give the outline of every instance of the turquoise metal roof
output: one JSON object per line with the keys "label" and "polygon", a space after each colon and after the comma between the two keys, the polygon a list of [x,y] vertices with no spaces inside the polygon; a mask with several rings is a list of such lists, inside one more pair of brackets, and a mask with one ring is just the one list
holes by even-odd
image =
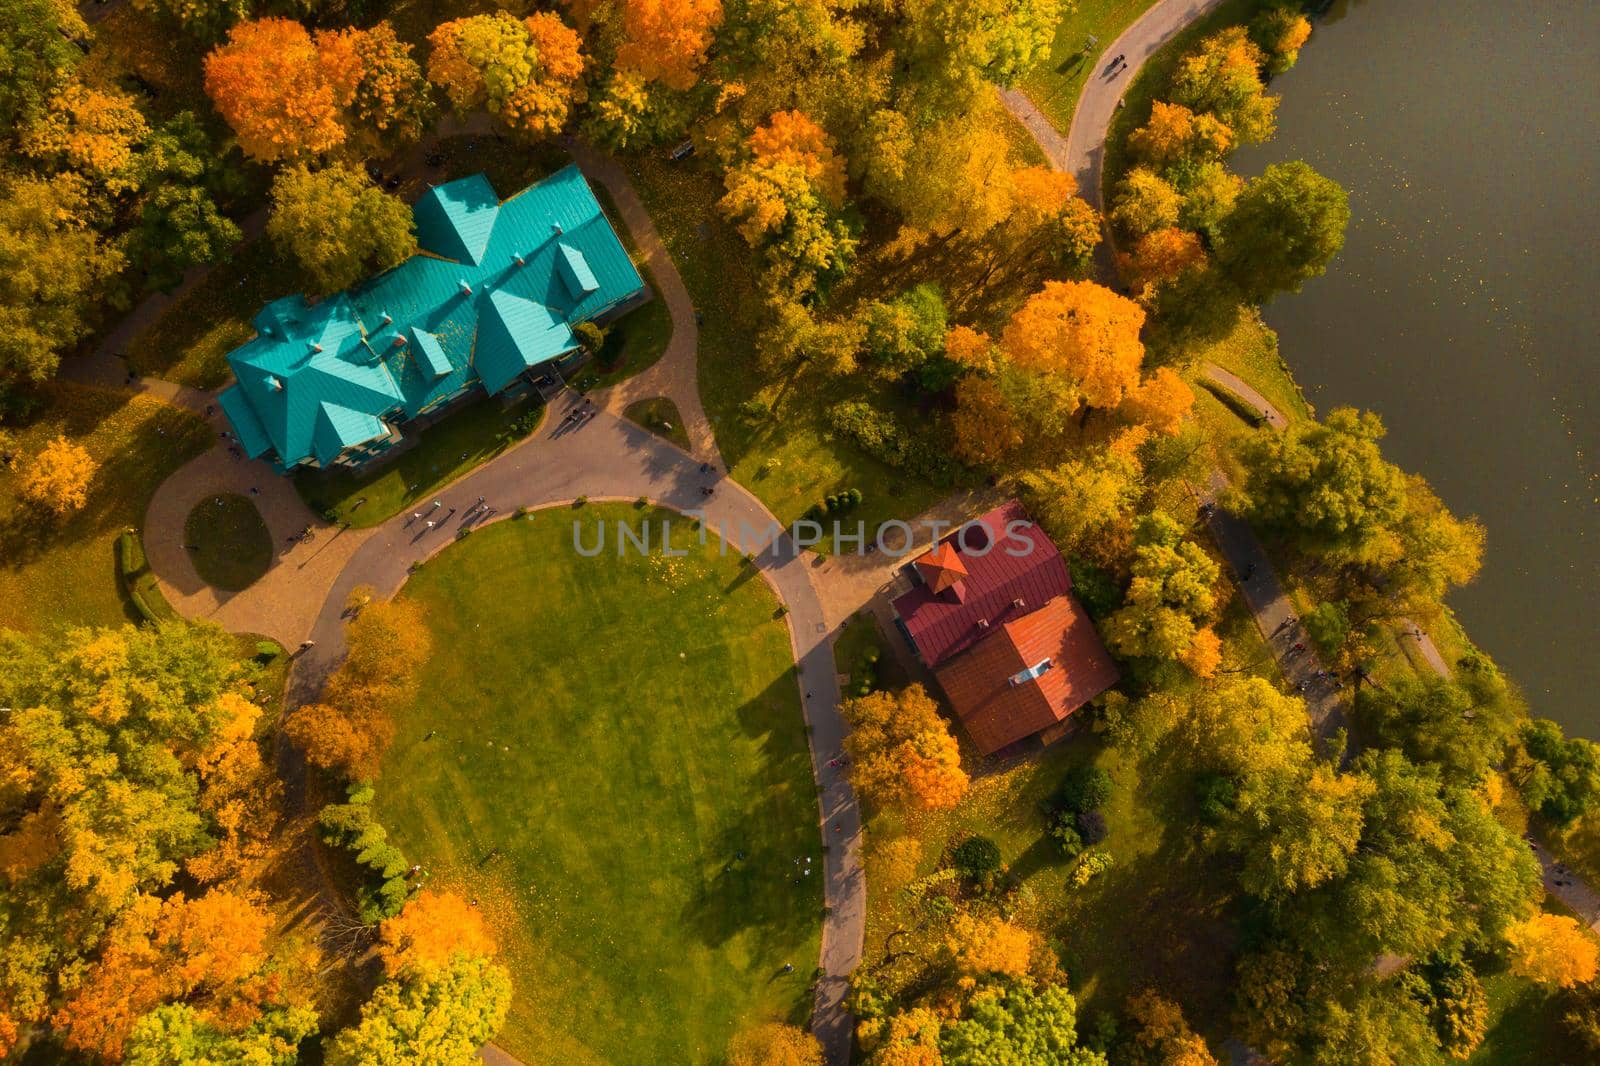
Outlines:
{"label": "turquoise metal roof", "polygon": [[570,166],[500,204],[482,175],[430,189],[414,210],[421,252],[397,267],[314,305],[297,295],[270,302],[254,319],[259,335],[227,356],[239,382],[221,402],[247,451],[270,455],[284,468],[311,461],[326,465],[350,449],[390,439],[390,428],[476,385],[497,393],[523,373],[576,348],[571,325],[603,314],[640,293],[644,284],[577,168]]}
{"label": "turquoise metal roof", "polygon": [[496,223],[500,200],[484,174],[478,174],[432,188],[415,206],[413,211],[419,246],[443,257],[478,266]]}

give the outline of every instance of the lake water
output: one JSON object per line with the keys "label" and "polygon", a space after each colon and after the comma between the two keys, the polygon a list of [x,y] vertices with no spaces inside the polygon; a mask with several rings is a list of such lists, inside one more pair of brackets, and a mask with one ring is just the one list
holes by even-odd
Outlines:
{"label": "lake water", "polygon": [[1238,153],[1237,168],[1252,175],[1271,162],[1302,158],[1349,190],[1353,217],[1344,248],[1326,275],[1265,309],[1283,353],[1320,413],[1344,404],[1378,410],[1389,428],[1385,451],[1398,464],[1427,476],[1454,512],[1479,516],[1489,530],[1485,566],[1475,582],[1450,600],[1471,635],[1526,691],[1535,713],[1558,720],[1573,731],[1600,740],[1600,345],[1600,6],[1589,0],[1536,0],[1526,4],[1465,0],[1444,4],[1386,0],[1335,6],[1317,27],[1296,68],[1272,84],[1281,98],[1277,137],[1267,145]]}

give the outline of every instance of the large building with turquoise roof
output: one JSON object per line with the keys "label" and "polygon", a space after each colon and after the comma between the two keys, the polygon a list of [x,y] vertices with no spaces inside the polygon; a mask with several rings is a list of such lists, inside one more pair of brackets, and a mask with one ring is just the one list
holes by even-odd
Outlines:
{"label": "large building with turquoise roof", "polygon": [[302,296],[284,297],[266,305],[253,320],[258,334],[226,357],[238,381],[218,397],[245,453],[265,458],[284,471],[300,467],[360,466],[402,441],[404,424],[479,389],[494,395],[537,379],[580,348],[572,326],[607,317],[642,295],[645,285],[577,167],[570,166],[502,202],[483,174],[434,187],[413,208],[419,251],[406,262],[345,292],[311,304]]}

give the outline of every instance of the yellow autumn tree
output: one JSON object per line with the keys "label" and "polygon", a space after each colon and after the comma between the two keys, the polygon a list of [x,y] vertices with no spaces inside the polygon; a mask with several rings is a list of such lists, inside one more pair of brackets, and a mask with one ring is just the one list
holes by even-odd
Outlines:
{"label": "yellow autumn tree", "polygon": [[512,130],[530,137],[552,136],[562,128],[573,104],[584,98],[580,80],[584,65],[579,36],[552,12],[542,12],[520,19],[503,10],[449,21],[437,27],[429,37],[432,50],[428,60],[428,77],[443,89],[458,112],[465,114],[483,107],[501,118]]}
{"label": "yellow autumn tree", "polygon": [[998,916],[978,918],[964,913],[955,919],[946,945],[959,970],[966,976],[977,978],[1000,976],[1016,979],[1027,976],[1042,942],[1038,934]]}
{"label": "yellow autumn tree", "polygon": [[1129,135],[1129,146],[1140,160],[1160,169],[1187,158],[1220,158],[1234,145],[1231,128],[1210,113],[1198,114],[1181,104],[1157,101],[1152,104],[1151,116],[1147,123]]}
{"label": "yellow autumn tree", "polygon": [[86,449],[59,435],[38,453],[24,469],[19,487],[22,498],[34,506],[60,519],[86,506],[88,489],[97,470],[97,465]]}
{"label": "yellow autumn tree", "polygon": [[1192,390],[1175,371],[1167,367],[1160,367],[1124,397],[1122,411],[1133,421],[1147,426],[1154,431],[1172,435],[1177,434],[1196,399]]}
{"label": "yellow autumn tree", "polygon": [[821,1046],[814,1035],[796,1026],[779,1023],[766,1023],[743,1031],[736,1035],[730,1043],[726,1061],[728,1066],[822,1066],[824,1060]]}
{"label": "yellow autumn tree", "polygon": [[969,779],[960,766],[959,748],[936,704],[918,683],[896,693],[880,692],[844,702],[841,709],[852,730],[844,743],[851,759],[851,782],[873,802],[886,805],[903,805],[926,810],[953,808],[965,794]]}
{"label": "yellow autumn tree", "polygon": [[445,967],[458,955],[493,957],[498,947],[485,928],[481,911],[454,893],[425,890],[409,899],[399,914],[383,922],[380,928],[379,953],[387,975],[415,974]]}
{"label": "yellow autumn tree", "polygon": [[687,90],[696,83],[716,30],[724,20],[721,0],[624,0],[622,18],[624,39],[617,52],[617,65],[650,81],[657,81],[675,90]]}
{"label": "yellow autumn tree", "polygon": [[1203,1038],[1193,1032],[1178,1005],[1153,990],[1147,989],[1128,997],[1125,1012],[1134,1025],[1125,1049],[1126,1066],[1217,1066],[1217,1062]]}
{"label": "yellow autumn tree", "polygon": [[1513,971],[1533,981],[1562,988],[1572,988],[1593,981],[1600,966],[1600,946],[1576,920],[1563,915],[1540,913],[1509,928],[1506,935],[1508,956]]}
{"label": "yellow autumn tree", "polygon": [[749,139],[749,146],[754,159],[761,164],[786,163],[798,167],[825,198],[837,206],[844,201],[845,172],[844,161],[834,149],[832,138],[813,120],[803,112],[791,110],[776,112],[753,131]]}
{"label": "yellow autumn tree", "polygon": [[150,130],[133,98],[115,89],[104,90],[73,81],[53,99],[41,120],[23,131],[20,140],[23,152],[62,168],[77,171],[114,193],[134,188],[138,180],[133,167],[138,146]]}
{"label": "yellow autumn tree", "polygon": [[1139,335],[1146,314],[1136,303],[1096,283],[1085,281],[1051,281],[1015,312],[1002,334],[1001,347],[1022,368],[1060,377],[1072,385],[1082,405],[1092,408],[1115,408],[1138,383],[1144,351]]}
{"label": "yellow autumn tree", "polygon": [[1209,625],[1196,630],[1188,648],[1179,654],[1178,660],[1199,678],[1210,678],[1214,675],[1221,662],[1221,640]]}

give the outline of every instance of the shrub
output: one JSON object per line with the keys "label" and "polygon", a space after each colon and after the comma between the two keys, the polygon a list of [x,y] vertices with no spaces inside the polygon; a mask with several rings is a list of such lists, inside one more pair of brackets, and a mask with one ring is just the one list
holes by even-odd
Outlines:
{"label": "shrub", "polygon": [[126,530],[118,537],[117,548],[118,572],[123,588],[138,614],[147,621],[158,622],[178,619],[178,615],[163,595],[146,559],[140,536],[132,530]]}
{"label": "shrub", "polygon": [[1346,611],[1340,603],[1324,602],[1305,614],[1303,620],[1306,631],[1320,655],[1329,658],[1334,658],[1350,636],[1350,622]]}
{"label": "shrub", "polygon": [[1071,859],[1075,858],[1083,851],[1084,841],[1076,826],[1076,815],[1070,812],[1060,812],[1051,822],[1049,834],[1060,850],[1064,858]]}
{"label": "shrub", "polygon": [[1077,766],[1068,772],[1058,791],[1058,799],[1061,805],[1074,812],[1088,812],[1103,806],[1111,794],[1113,781],[1105,770],[1094,766]]}
{"label": "shrub", "polygon": [[998,845],[987,837],[973,836],[965,840],[955,848],[952,857],[955,868],[967,879],[979,882],[987,882],[1001,867],[1001,854]]}
{"label": "shrub", "polygon": [[1092,846],[1100,843],[1105,840],[1108,835],[1108,827],[1104,814],[1097,810],[1079,811],[1076,816],[1076,826],[1086,846]]}
{"label": "shrub", "polygon": [[582,343],[591,355],[599,352],[605,343],[607,331],[592,321],[583,321],[573,327],[573,332]]}
{"label": "shrub", "polygon": [[1112,864],[1112,859],[1109,853],[1102,851],[1085,853],[1074,870],[1072,877],[1072,884],[1076,887],[1084,887],[1093,878],[1108,869]]}
{"label": "shrub", "polygon": [[892,415],[878,410],[864,401],[847,401],[834,405],[829,412],[829,421],[834,430],[848,437],[865,452],[891,466],[940,486],[947,486],[953,482],[960,468],[943,449],[905,427]]}
{"label": "shrub", "polygon": [[543,405],[538,405],[518,416],[510,425],[510,430],[513,436],[518,439],[526,437],[537,429],[542,419],[543,413]]}
{"label": "shrub", "polygon": [[751,421],[765,421],[772,413],[772,407],[770,403],[758,398],[753,398],[741,404],[741,413]]}

